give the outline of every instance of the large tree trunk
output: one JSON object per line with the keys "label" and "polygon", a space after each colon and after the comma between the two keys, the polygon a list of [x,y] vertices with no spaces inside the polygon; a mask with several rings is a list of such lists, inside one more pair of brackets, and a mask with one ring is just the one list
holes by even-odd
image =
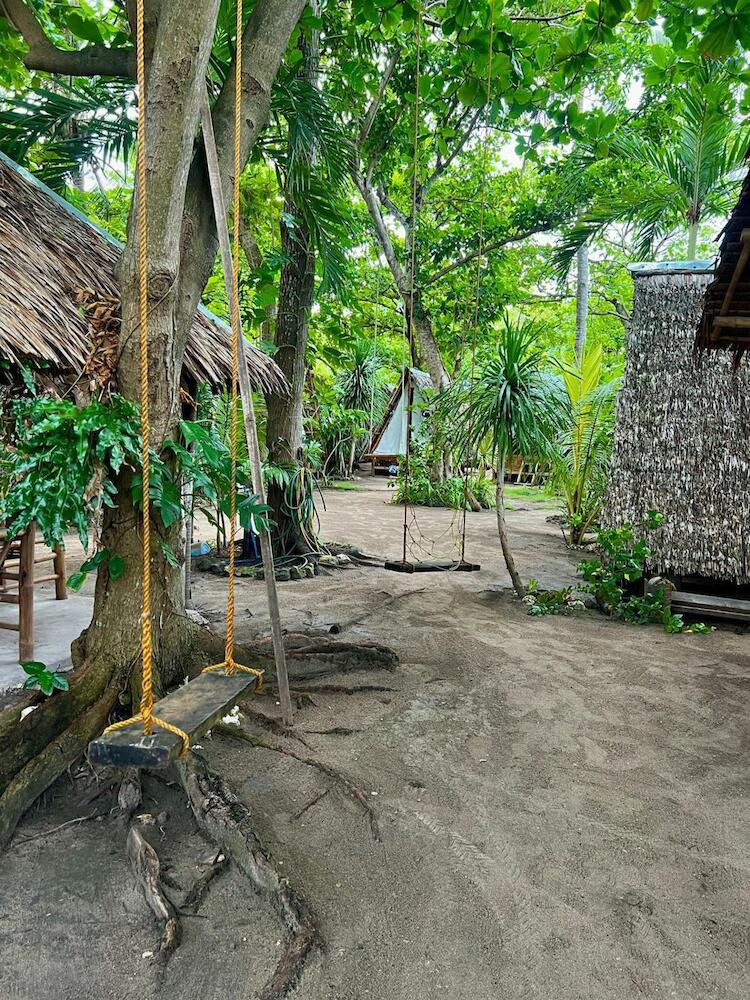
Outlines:
{"label": "large tree trunk", "polygon": [[[275,358],[291,387],[288,397],[272,394],[267,397],[267,420],[266,439],[269,461],[274,464],[298,466],[302,460],[303,406],[309,321],[314,293],[316,256],[307,224],[293,200],[287,183],[284,214],[295,218],[295,226],[291,230],[283,218],[280,224],[282,252],[286,260],[281,273],[275,335]],[[274,523],[272,535],[274,551],[281,556],[307,550],[308,546],[294,517],[290,515],[288,491],[283,485],[273,482],[269,484],[268,497]],[[317,86],[319,62],[319,33],[313,30],[308,41],[303,34],[300,40],[303,62],[301,73],[313,86]],[[318,13],[319,2],[312,0],[311,5],[314,14]],[[290,136],[290,153],[294,139]]]}
{"label": "large tree trunk", "polygon": [[[287,259],[281,274],[275,340],[276,348],[275,359],[290,385],[289,396],[268,395],[266,438],[269,461],[274,464],[299,465],[302,455],[303,399],[306,371],[306,355],[310,310],[313,298],[315,271],[315,254],[310,245],[309,231],[303,220],[297,215],[297,224],[291,234],[285,223],[281,223],[282,250]],[[275,525],[273,532],[274,551],[279,555],[291,554],[301,547],[307,548],[287,510],[287,491],[281,484],[269,483],[268,499]],[[287,199],[284,213],[294,214],[295,206]]]}
{"label": "large tree trunk", "polygon": [[496,512],[498,533],[505,562],[516,594],[520,597],[524,597],[526,592],[523,583],[516,567],[514,558],[511,551],[508,537],[504,511],[504,461],[499,461],[497,471],[496,496]]}
{"label": "large tree trunk", "polygon": [[[160,6],[149,4],[145,23],[147,148],[146,152],[149,270],[149,391],[153,445],[157,451],[165,437],[173,433],[179,416],[179,382],[187,335],[216,254],[216,232],[207,186],[203,147],[196,147],[200,105],[218,10],[218,1],[173,0]],[[130,500],[131,471],[119,476],[116,508],[106,511],[101,544],[125,559],[125,573],[112,582],[105,563],[98,573],[92,622],[74,645],[70,693],[39,700],[33,713],[19,722],[18,705],[0,712],[0,846],[7,841],[24,810],[84,751],[91,738],[102,729],[118,703],[129,708],[139,696],[141,578],[140,515]],[[223,655],[223,643],[185,618],[180,571],[168,565],[160,541],[179,553],[179,524],[166,532],[156,515],[152,525],[152,604],[155,646],[154,671],[156,693],[191,670]],[[259,0],[242,39],[247,61],[241,154],[244,163],[267,117],[272,83],[305,0]],[[122,331],[118,369],[119,391],[130,399],[138,399],[138,287],[136,213],[133,208],[121,267]],[[231,187],[231,151],[232,88],[225,89],[214,113],[221,126],[227,188]]]}

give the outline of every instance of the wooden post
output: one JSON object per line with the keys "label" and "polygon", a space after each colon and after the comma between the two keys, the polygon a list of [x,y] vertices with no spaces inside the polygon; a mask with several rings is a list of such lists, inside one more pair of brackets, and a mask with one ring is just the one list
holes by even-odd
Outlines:
{"label": "wooden post", "polygon": [[18,581],[19,593],[19,661],[23,663],[33,660],[34,652],[34,569],[35,547],[35,523],[31,522],[28,528],[21,537],[20,542],[19,577]]}
{"label": "wooden post", "polygon": [[56,546],[53,551],[54,555],[53,563],[55,575],[55,588],[56,600],[65,600],[68,596],[67,592],[66,573],[65,552],[63,546]]}
{"label": "wooden post", "polygon": [[[204,140],[209,178],[226,288],[228,296],[233,286],[233,266],[228,224],[222,189],[208,93],[204,89],[201,111]],[[283,722],[288,726],[292,724],[293,717],[274,567],[273,553],[270,534],[267,529],[260,534],[260,544],[267,594],[276,668]],[[254,487],[261,503],[266,503],[262,472],[262,464],[254,408],[245,352],[243,333],[241,327],[238,331],[239,347],[239,379],[246,438],[250,460]]]}

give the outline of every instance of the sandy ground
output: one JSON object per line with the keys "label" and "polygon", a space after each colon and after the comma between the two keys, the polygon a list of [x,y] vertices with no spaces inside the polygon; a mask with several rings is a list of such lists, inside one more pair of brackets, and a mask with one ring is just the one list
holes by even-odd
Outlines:
{"label": "sandy ground", "polygon": [[[396,672],[329,678],[330,686],[372,685],[371,692],[325,691],[299,713],[296,726],[315,752],[365,788],[380,815],[383,843],[374,843],[360,806],[334,789],[295,819],[330,784],[319,773],[280,755],[220,736],[203,744],[213,766],[222,769],[254,813],[258,830],[284,872],[306,895],[319,918],[326,949],[312,958],[295,995],[308,1000],[433,1000],[643,1000],[744,1000],[750,993],[750,830],[748,725],[750,654],[747,637],[725,630],[709,636],[667,636],[657,628],[626,627],[591,613],[580,619],[530,619],[507,592],[491,513],[468,517],[469,555],[482,563],[482,573],[405,576],[374,570],[345,569],[325,578],[280,585],[285,621],[291,629],[313,622],[352,622],[341,635],[391,644],[402,659]],[[157,988],[148,956],[157,933],[124,861],[123,832],[114,816],[73,825],[46,836],[37,836],[94,808],[82,809],[67,781],[26,819],[0,865],[0,997],[28,1000],[55,995],[63,1000],[121,1000],[155,993],[167,999],[253,997],[273,967],[282,933],[274,914],[235,871],[219,877],[198,917],[185,919],[185,940]],[[361,491],[327,491],[322,534],[384,555],[398,556],[401,510],[385,506],[382,482]],[[154,841],[175,885],[188,885],[212,850],[195,831],[179,795],[150,779],[144,808],[169,814]],[[575,560],[541,510],[525,508],[508,516],[522,571],[549,586],[572,580]],[[267,634],[263,585],[242,581],[240,640]],[[420,530],[438,543],[434,555],[451,556],[452,516],[441,511],[419,511]],[[223,603],[222,580],[201,574],[195,584],[195,603],[217,618]]]}

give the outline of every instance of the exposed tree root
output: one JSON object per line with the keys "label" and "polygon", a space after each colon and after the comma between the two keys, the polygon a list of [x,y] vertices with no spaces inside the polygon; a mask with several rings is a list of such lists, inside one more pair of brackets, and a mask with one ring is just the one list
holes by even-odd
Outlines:
{"label": "exposed tree root", "polygon": [[19,820],[36,799],[84,753],[91,739],[103,729],[116,698],[116,692],[109,689],[94,705],[62,733],[45,746],[37,756],[31,758],[7,784],[0,799],[0,848],[7,845]]}
{"label": "exposed tree root", "polygon": [[359,728],[352,728],[339,726],[335,726],[327,729],[317,730],[305,730],[306,733],[313,735],[342,736],[349,736],[363,731]]}
{"label": "exposed tree root", "polygon": [[253,829],[249,810],[234,794],[221,776],[210,770],[206,762],[195,753],[191,753],[185,761],[176,765],[199,827],[231,857],[260,893],[271,899],[286,928],[288,937],[283,954],[271,978],[260,993],[260,1000],[278,1000],[287,995],[300,979],[307,958],[313,948],[321,943],[316,923],[303,897],[279,875]]}
{"label": "exposed tree root", "polygon": [[216,877],[227,869],[229,862],[225,853],[219,852],[211,864],[196,880],[188,892],[179,908],[181,912],[195,914],[199,909],[208,891],[210,884]]}
{"label": "exposed tree root", "polygon": [[278,720],[263,713],[252,707],[246,699],[238,702],[242,712],[260,727],[267,730],[275,735],[296,740],[308,749],[312,749],[302,736],[298,734],[295,730],[285,726]]}
{"label": "exposed tree root", "polygon": [[117,802],[120,809],[129,819],[141,803],[142,793],[140,774],[138,770],[134,768],[126,768],[122,774],[122,777],[118,791]]}
{"label": "exposed tree root", "polygon": [[160,884],[160,865],[157,853],[140,832],[139,825],[135,824],[130,827],[127,842],[127,854],[134,873],[143,890],[146,900],[155,917],[162,923],[161,939],[154,956],[155,961],[164,966],[180,944],[182,930],[179,917],[174,907],[165,894]]}
{"label": "exposed tree root", "polygon": [[308,686],[292,693],[296,695],[314,693],[339,693],[349,695],[357,693],[376,692],[395,692],[397,689],[390,686],[380,685],[357,685],[351,686],[323,683]]}
{"label": "exposed tree root", "polygon": [[307,811],[313,807],[330,793],[330,788],[327,788],[323,791],[315,796],[302,807],[299,811],[289,818],[289,823],[297,822]]}
{"label": "exposed tree root", "polygon": [[[399,661],[398,655],[390,648],[381,644],[369,642],[359,643],[333,640],[325,636],[310,635],[302,633],[289,633],[284,638],[289,676],[293,682],[344,673],[378,670],[395,671]],[[270,648],[264,639],[259,646],[266,656],[270,656]]]}
{"label": "exposed tree root", "polygon": [[332,779],[350,796],[360,803],[367,816],[374,841],[381,841],[381,836],[377,815],[365,793],[340,771],[314,757],[304,756],[286,747],[268,743],[254,736],[240,727],[220,725],[214,727],[214,731],[243,741],[253,746],[285,755],[319,771]]}

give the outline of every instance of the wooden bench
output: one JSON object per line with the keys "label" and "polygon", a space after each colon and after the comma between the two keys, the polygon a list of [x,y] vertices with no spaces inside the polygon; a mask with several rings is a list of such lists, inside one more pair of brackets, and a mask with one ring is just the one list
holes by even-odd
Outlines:
{"label": "wooden bench", "polygon": [[[64,550],[60,546],[49,552],[38,552],[38,547],[44,546],[43,538],[37,537],[36,526],[33,521],[29,528],[18,537],[9,537],[6,528],[0,528],[0,603],[17,605],[19,609],[18,622],[0,622],[0,628],[19,632],[19,663],[28,662],[34,659],[34,586],[45,582],[54,581],[56,600],[67,599],[67,593]],[[37,577],[36,567],[52,562],[53,572]]]}

